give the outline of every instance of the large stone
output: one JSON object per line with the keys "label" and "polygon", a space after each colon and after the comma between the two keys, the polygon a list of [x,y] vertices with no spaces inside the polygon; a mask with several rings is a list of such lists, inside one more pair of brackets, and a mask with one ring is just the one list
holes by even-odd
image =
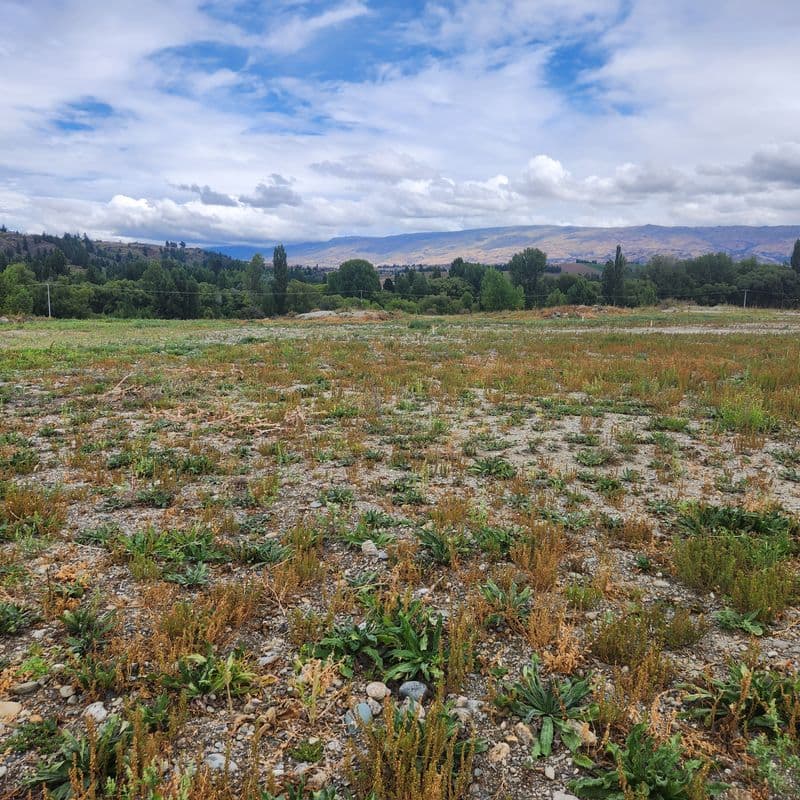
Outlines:
{"label": "large stone", "polygon": [[407,681],[402,684],[399,689],[399,694],[401,698],[409,698],[417,702],[421,702],[427,693],[428,689],[424,683],[417,681]]}
{"label": "large stone", "polygon": [[228,772],[234,772],[238,771],[238,765],[234,762],[226,759],[224,754],[216,752],[212,752],[205,757],[204,762],[207,767],[213,771],[221,771],[227,768]]}
{"label": "large stone", "polygon": [[101,724],[108,718],[108,712],[103,703],[101,702],[95,702],[86,707],[82,715],[87,718],[91,718],[96,724]]}
{"label": "large stone", "polygon": [[39,683],[35,681],[30,681],[26,682],[20,683],[11,686],[10,690],[12,694],[19,695],[26,695],[31,694],[37,691],[41,688]]}
{"label": "large stone", "polygon": [[369,698],[379,702],[383,700],[391,692],[384,682],[374,681],[366,685],[366,693]]}
{"label": "large stone", "polygon": [[0,722],[9,723],[16,719],[22,708],[21,704],[13,701],[4,701],[0,703]]}

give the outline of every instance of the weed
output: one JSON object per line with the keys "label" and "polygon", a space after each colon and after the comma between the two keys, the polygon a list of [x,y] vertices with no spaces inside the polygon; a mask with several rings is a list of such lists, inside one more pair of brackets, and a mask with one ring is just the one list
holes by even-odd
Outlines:
{"label": "weed", "polygon": [[39,614],[33,609],[25,606],[21,606],[9,601],[0,601],[0,635],[8,636],[18,634],[25,628],[36,622],[39,618]]}
{"label": "weed", "polygon": [[113,714],[97,732],[91,730],[86,737],[78,738],[68,732],[64,732],[62,744],[49,761],[38,766],[34,773],[26,782],[27,787],[45,789],[52,800],[70,800],[76,788],[86,796],[91,796],[105,785],[107,779],[116,777],[121,774],[124,768],[125,755],[132,739],[133,731],[129,724]]}
{"label": "weed", "polygon": [[476,459],[469,471],[473,474],[484,477],[491,477],[503,480],[509,480],[514,477],[517,473],[516,467],[501,456],[490,456],[488,457]]}
{"label": "weed", "polygon": [[426,555],[435,563],[445,565],[455,565],[460,557],[470,552],[471,544],[469,537],[463,530],[457,529],[440,530],[432,527],[418,528],[415,533]]}
{"label": "weed", "polygon": [[730,663],[726,677],[719,679],[707,677],[701,684],[683,685],[689,692],[683,700],[690,708],[688,716],[702,720],[707,727],[713,727],[721,720],[729,734],[740,729],[746,735],[751,728],[764,729],[775,734],[788,730],[795,736],[800,712],[800,679],[797,675],[785,676],[776,672],[751,667],[744,663]]}
{"label": "weed", "polygon": [[558,681],[554,677],[542,682],[540,675],[540,660],[534,653],[529,664],[523,667],[521,680],[505,684],[495,698],[495,705],[520,717],[526,724],[536,719],[540,724],[539,734],[534,740],[531,752],[533,759],[551,755],[553,743],[558,740],[572,752],[576,752],[581,744],[581,736],[571,721],[587,721],[593,719],[597,709],[584,701],[592,692],[590,676],[576,680],[569,678]]}
{"label": "weed", "polygon": [[720,794],[725,787],[707,782],[703,762],[697,759],[685,760],[680,735],[676,734],[661,744],[648,733],[644,722],[633,726],[623,747],[610,741],[607,746],[607,752],[613,764],[609,769],[598,773],[596,777],[579,779],[571,782],[568,787],[581,798],[604,800],[622,800],[626,798],[651,798],[655,800],[695,800]]}
{"label": "weed", "polygon": [[404,711],[390,704],[385,714],[385,725],[371,725],[365,730],[366,743],[365,752],[355,754],[355,768],[352,782],[358,798],[385,798],[393,800],[417,800],[434,797],[444,800],[461,800],[467,796],[472,779],[472,762],[475,754],[486,747],[477,739],[463,738],[459,735],[459,724],[437,700],[427,711],[424,719],[420,719],[413,710]]}

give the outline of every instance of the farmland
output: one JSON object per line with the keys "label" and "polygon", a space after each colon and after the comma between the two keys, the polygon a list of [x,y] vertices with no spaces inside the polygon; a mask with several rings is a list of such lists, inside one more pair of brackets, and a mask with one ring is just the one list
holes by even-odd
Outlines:
{"label": "farmland", "polygon": [[795,797],[800,791],[797,552],[800,533],[800,315],[774,311],[641,309],[580,317],[525,312],[440,318],[377,315],[259,322],[91,320],[5,324],[0,333],[0,787],[12,796],[176,798],[521,798],[639,796],[659,776],[670,780],[670,800],[709,797]]}

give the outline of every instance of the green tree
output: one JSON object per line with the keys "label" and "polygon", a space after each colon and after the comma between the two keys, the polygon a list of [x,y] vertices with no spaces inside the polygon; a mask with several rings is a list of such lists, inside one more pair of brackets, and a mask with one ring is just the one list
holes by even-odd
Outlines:
{"label": "green tree", "polygon": [[800,239],[796,239],[790,261],[791,266],[795,271],[800,272]]}
{"label": "green tree", "polygon": [[286,313],[287,305],[288,277],[288,268],[286,252],[283,245],[279,244],[274,248],[273,257],[273,268],[274,288],[275,304],[278,315],[282,315]]}
{"label": "green tree", "polygon": [[513,286],[509,280],[504,274],[493,268],[486,269],[481,285],[480,300],[482,309],[488,311],[518,309],[523,307],[525,300],[522,288]]}
{"label": "green tree", "polygon": [[247,294],[247,300],[249,305],[255,309],[263,308],[264,277],[265,265],[265,261],[263,257],[260,253],[255,253],[252,257],[245,271],[243,279],[243,286]]}
{"label": "green tree", "polygon": [[342,263],[338,269],[328,274],[327,279],[327,284],[329,292],[347,297],[363,297],[368,300],[373,294],[380,292],[381,288],[379,276],[373,265],[368,261],[361,259],[353,259]]}
{"label": "green tree", "polygon": [[9,266],[0,274],[0,311],[12,314],[32,314],[34,309],[34,283],[36,278],[32,270],[26,265],[22,263],[17,263]]}
{"label": "green tree", "polygon": [[526,248],[524,251],[514,254],[509,263],[509,272],[512,283],[522,288],[525,296],[525,307],[530,308],[535,304],[536,294],[540,275],[545,271],[547,256],[543,251],[537,248]]}
{"label": "green tree", "polygon": [[608,261],[605,266],[602,276],[602,280],[603,294],[606,302],[612,305],[624,305],[625,273],[626,259],[622,253],[622,249],[619,244],[616,249],[616,253],[614,261]]}

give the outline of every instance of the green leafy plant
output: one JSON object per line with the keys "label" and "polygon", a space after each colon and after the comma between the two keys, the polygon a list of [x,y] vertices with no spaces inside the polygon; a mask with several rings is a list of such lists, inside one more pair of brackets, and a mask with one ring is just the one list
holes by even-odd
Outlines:
{"label": "green leafy plant", "polygon": [[751,635],[758,636],[762,636],[764,632],[764,626],[757,621],[758,612],[756,611],[745,614],[739,612],[732,608],[726,607],[715,615],[715,619],[721,629],[728,630],[740,630]]}
{"label": "green leafy plant", "polygon": [[502,456],[489,456],[476,459],[468,470],[473,474],[485,477],[491,477],[506,480],[513,478],[517,473],[516,467]]}
{"label": "green leafy plant", "polygon": [[7,740],[6,746],[14,752],[26,752],[32,750],[36,750],[43,755],[54,753],[58,750],[62,742],[62,733],[57,721],[51,717],[38,722],[23,722]]}
{"label": "green leafy plant", "polygon": [[237,652],[232,652],[225,658],[218,657],[211,650],[204,655],[194,653],[180,659],[177,665],[177,675],[163,677],[162,682],[168,688],[178,689],[185,692],[189,699],[214,694],[224,694],[232,706],[232,698],[246,694],[257,682],[257,676]]}
{"label": "green leafy plant", "polygon": [[581,736],[572,721],[589,721],[597,715],[597,706],[584,701],[592,692],[590,676],[576,680],[568,678],[559,681],[552,677],[544,681],[540,677],[540,658],[534,653],[529,664],[523,667],[521,680],[505,683],[495,699],[495,703],[501,708],[519,716],[527,723],[537,719],[540,723],[539,735],[534,740],[531,755],[535,758],[551,755],[554,742],[558,740],[572,752],[576,752],[581,744]]}
{"label": "green leafy plant", "polygon": [[103,647],[108,640],[109,635],[114,629],[117,623],[116,614],[112,611],[101,614],[97,611],[96,604],[65,611],[62,616],[62,621],[69,635],[68,642],[74,653],[83,654]]}
{"label": "green leafy plant", "polygon": [[628,800],[632,798],[647,798],[651,800],[691,800],[720,794],[725,786],[706,782],[703,762],[696,759],[684,760],[679,733],[660,744],[647,732],[645,723],[639,723],[633,727],[627,738],[624,747],[612,742],[607,745],[607,752],[614,764],[611,768],[601,771],[594,777],[577,779],[569,784],[570,791],[587,800]]}
{"label": "green leafy plant", "polygon": [[8,601],[2,601],[0,604],[0,635],[14,635],[19,633],[25,628],[36,622],[39,618],[39,614],[33,609]]}
{"label": "green leafy plant", "polygon": [[707,677],[701,684],[685,684],[681,687],[689,691],[683,700],[689,708],[688,716],[701,720],[708,727],[714,727],[720,720],[730,729],[741,729],[745,734],[752,728],[759,728],[777,734],[791,723],[796,726],[796,711],[800,703],[800,677],[796,673],[788,676],[769,670],[755,669],[744,663],[730,663],[726,677],[718,679]]}
{"label": "green leafy plant", "polygon": [[505,589],[490,579],[478,587],[481,594],[491,609],[491,613],[487,621],[491,625],[496,625],[504,621],[511,626],[520,622],[527,613],[532,591],[530,587],[521,588],[514,580]]}
{"label": "green leafy plant", "polygon": [[72,733],[64,731],[63,742],[52,758],[47,762],[39,765],[32,776],[25,782],[28,787],[45,789],[52,800],[69,800],[73,795],[73,787],[77,786],[88,794],[102,789],[107,779],[116,777],[124,768],[124,762],[133,734],[130,724],[113,714],[99,730],[77,739]]}
{"label": "green leafy plant", "polygon": [[450,528],[442,530],[434,527],[424,527],[416,530],[415,534],[428,557],[437,564],[451,565],[458,560],[459,556],[466,555],[471,549],[470,537],[461,529]]}

